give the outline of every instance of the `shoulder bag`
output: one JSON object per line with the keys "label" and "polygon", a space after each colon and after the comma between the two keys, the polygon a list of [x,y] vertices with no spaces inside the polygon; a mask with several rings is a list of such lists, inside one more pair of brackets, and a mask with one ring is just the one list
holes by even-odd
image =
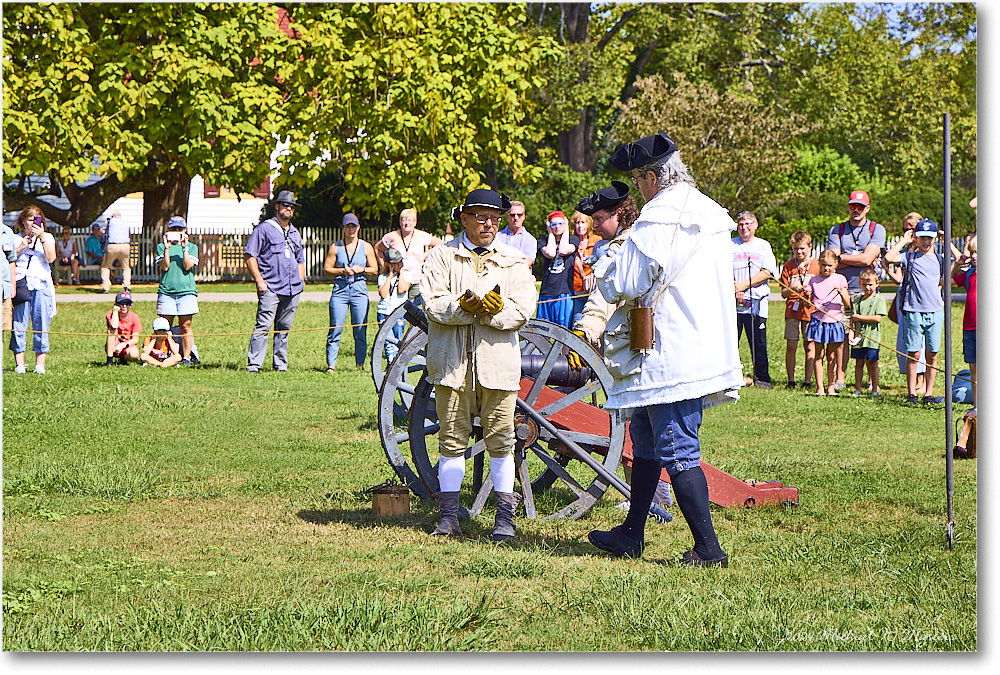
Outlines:
{"label": "shoulder bag", "polygon": [[[635,300],[630,300],[617,308],[609,319],[604,336],[604,361],[611,375],[616,379],[624,379],[637,373],[641,370],[646,350],[632,349],[630,314],[636,305]],[[651,323],[662,295],[699,249],[706,235],[700,235],[687,257],[674,271],[668,279],[660,285],[650,305],[652,309]]]}

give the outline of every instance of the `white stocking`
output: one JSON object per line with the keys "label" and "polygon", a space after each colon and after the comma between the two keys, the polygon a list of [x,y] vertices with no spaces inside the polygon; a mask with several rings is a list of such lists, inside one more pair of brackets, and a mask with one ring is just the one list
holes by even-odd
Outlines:
{"label": "white stocking", "polygon": [[456,492],[460,491],[465,471],[465,460],[464,456],[452,457],[447,457],[442,455],[439,460],[438,473],[440,488],[441,492]]}
{"label": "white stocking", "polygon": [[515,477],[515,463],[513,455],[509,454],[500,458],[490,457],[490,473],[494,486],[494,491],[508,493],[513,492]]}

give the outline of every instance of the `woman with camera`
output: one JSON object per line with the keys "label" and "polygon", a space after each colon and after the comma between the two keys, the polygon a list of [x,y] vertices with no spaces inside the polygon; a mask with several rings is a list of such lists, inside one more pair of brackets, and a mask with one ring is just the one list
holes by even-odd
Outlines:
{"label": "woman with camera", "polygon": [[16,272],[16,292],[13,299],[12,332],[9,347],[15,358],[15,373],[25,373],[26,336],[29,320],[34,332],[32,340],[35,362],[34,372],[44,375],[46,356],[49,350],[48,330],[51,320],[56,314],[55,292],[51,272],[51,264],[57,259],[55,238],[45,230],[46,222],[45,217],[37,206],[31,205],[22,210],[16,219],[19,234],[15,234]]}
{"label": "woman with camera", "polygon": [[191,365],[199,362],[197,355],[193,354],[194,342],[192,328],[192,316],[198,312],[197,291],[195,282],[194,269],[198,262],[198,246],[188,240],[186,220],[181,216],[175,215],[170,220],[162,243],[157,244],[155,263],[162,272],[158,292],[156,313],[172,324],[173,318],[177,317],[181,335],[181,365]]}

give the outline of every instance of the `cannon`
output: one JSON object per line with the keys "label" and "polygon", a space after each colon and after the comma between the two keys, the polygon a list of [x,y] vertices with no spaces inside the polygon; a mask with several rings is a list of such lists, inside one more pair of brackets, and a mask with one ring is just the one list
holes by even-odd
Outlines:
{"label": "cannon", "polygon": [[[521,378],[515,417],[515,460],[527,518],[581,518],[611,486],[629,498],[630,488],[614,473],[621,462],[630,465],[632,458],[626,420],[620,411],[601,407],[613,380],[601,356],[585,341],[560,325],[532,318],[520,331]],[[389,315],[378,332],[372,346],[372,374],[378,394],[378,426],[384,452],[398,477],[418,496],[427,500],[438,491],[436,434],[439,429],[433,389],[426,372],[427,319],[418,303],[409,301]],[[768,503],[798,503],[797,490],[776,482],[748,484],[703,462],[713,503],[728,506],[751,506]],[[478,418],[474,422],[474,440],[465,457],[473,460],[472,487],[476,495],[470,507],[461,507],[464,515],[476,516],[482,509],[493,487],[485,468],[485,450]],[[404,317],[409,324],[402,340],[396,341],[391,331],[394,321]],[[397,342],[399,351],[391,363],[383,355],[386,342]],[[572,369],[566,356],[571,349],[580,356],[583,368]],[[672,517],[656,505],[650,510],[666,521]]]}

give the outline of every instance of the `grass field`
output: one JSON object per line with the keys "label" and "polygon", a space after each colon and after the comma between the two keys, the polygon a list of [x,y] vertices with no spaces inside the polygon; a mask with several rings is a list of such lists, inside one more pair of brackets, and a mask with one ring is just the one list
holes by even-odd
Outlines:
{"label": "grass field", "polygon": [[[739,403],[707,411],[702,433],[704,459],[741,479],[780,480],[801,490],[799,506],[712,510],[717,530],[731,561],[729,569],[689,570],[671,564],[692,542],[678,510],[670,525],[649,524],[643,560],[613,560],[587,544],[586,533],[621,522],[617,493],[609,493],[585,518],[575,522],[518,520],[518,543],[500,548],[489,541],[493,505],[465,529],[464,541],[443,541],[427,536],[437,519],[432,506],[413,498],[411,516],[378,520],[365,489],[394,476],[380,446],[370,373],[353,369],[352,338],[345,334],[336,374],[325,375],[324,330],[310,330],[292,335],[289,373],[244,373],[246,335],[196,338],[204,364],[188,369],[102,368],[101,337],[53,334],[46,375],[13,375],[11,353],[4,352],[3,406],[3,648],[8,651],[145,650],[507,650],[968,651],[977,649],[977,529],[976,461],[955,461],[955,550],[945,542],[944,410],[904,405],[905,390],[891,354],[882,351],[884,399],[816,398],[803,391],[744,389]],[[246,333],[253,325],[253,304],[205,302],[193,325],[202,333]],[[108,304],[62,303],[51,330],[78,333],[100,331]],[[784,381],[781,311],[772,311],[769,330],[772,379]],[[326,304],[302,303],[294,325],[300,329],[326,326]],[[961,364],[961,306],[953,310],[955,371]],[[148,330],[154,304],[135,304]],[[887,323],[883,342],[893,343],[895,326]]]}

